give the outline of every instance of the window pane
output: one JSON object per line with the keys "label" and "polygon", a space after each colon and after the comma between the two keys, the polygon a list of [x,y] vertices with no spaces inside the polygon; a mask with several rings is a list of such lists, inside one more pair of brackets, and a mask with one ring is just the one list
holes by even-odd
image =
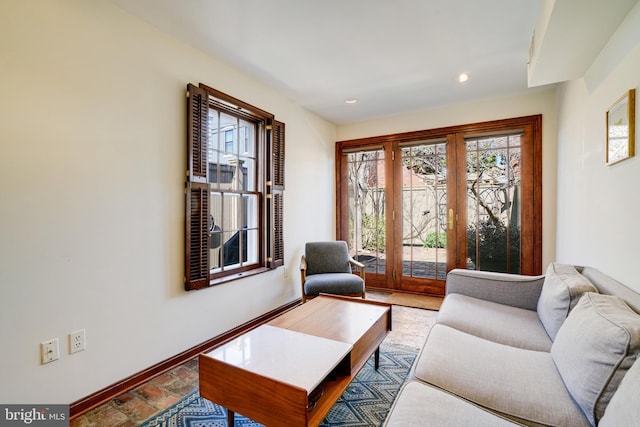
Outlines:
{"label": "window pane", "polygon": [[211,227],[211,222],[212,222],[219,227],[222,225],[222,194],[217,192],[211,192],[210,203],[210,229]]}
{"label": "window pane", "polygon": [[217,166],[218,174],[217,181],[218,185],[218,189],[223,190],[231,190],[233,187],[233,182],[235,174],[235,165],[231,165],[230,162],[229,155],[221,153],[222,155],[219,160],[219,164]]}
{"label": "window pane", "polygon": [[244,166],[238,159],[235,155],[224,154],[226,158],[225,165],[225,169],[227,173],[226,178],[225,186],[229,189],[235,191],[239,190],[243,187],[244,175],[243,177]]}
{"label": "window pane", "polygon": [[402,272],[403,276],[445,280],[446,276],[447,252],[447,185],[446,142],[432,141],[402,148],[402,177],[401,181],[402,195]]}
{"label": "window pane", "polygon": [[229,154],[237,154],[237,126],[238,120],[234,117],[221,112],[220,117],[220,124],[219,129],[220,137],[219,150]]}
{"label": "window pane", "polygon": [[467,238],[468,268],[478,270],[520,273],[520,250],[521,213],[520,199],[521,187],[520,166],[521,152],[520,135],[511,135],[467,142],[467,221],[468,225]]}
{"label": "window pane", "polygon": [[256,139],[255,134],[255,124],[244,120],[240,120],[239,141],[239,155],[242,156],[254,158],[256,157],[255,143]]}
{"label": "window pane", "polygon": [[219,151],[215,150],[211,150],[208,157],[209,178],[209,183],[213,184],[217,188],[220,182],[221,174],[219,162]]}
{"label": "window pane", "polygon": [[221,227],[222,215],[222,194],[214,192],[211,192],[210,197],[209,235],[210,263],[210,269],[215,270],[220,267],[219,258],[222,242],[222,231]]}
{"label": "window pane", "polygon": [[223,232],[224,240],[223,247],[221,253],[221,262],[224,267],[235,266],[239,266],[240,255],[241,235],[240,231],[232,232]]}
{"label": "window pane", "polygon": [[382,275],[386,269],[386,250],[385,217],[384,211],[385,199],[384,150],[377,150],[352,153],[348,154],[349,214],[349,237],[348,244],[351,255],[365,265],[366,271]]}
{"label": "window pane", "polygon": [[217,139],[218,131],[218,124],[219,126],[218,116],[219,114],[217,110],[209,109],[208,115],[209,123],[209,132],[210,132],[208,140],[208,152],[209,158],[211,158],[211,154],[212,150],[218,150],[218,137]]}
{"label": "window pane", "polygon": [[258,216],[259,212],[258,201],[258,195],[244,195],[243,199],[244,201],[244,213],[243,224],[246,228],[253,229],[258,229]]}
{"label": "window pane", "polygon": [[237,180],[235,190],[240,191],[256,191],[256,163],[255,159],[246,157],[240,157],[236,174]]}
{"label": "window pane", "polygon": [[234,232],[240,229],[239,218],[240,220],[240,197],[238,194],[234,194],[224,193],[223,200],[222,225],[222,229],[225,231],[232,231]]}
{"label": "window pane", "polygon": [[219,112],[210,108],[208,113],[209,125],[209,129],[207,153],[209,173],[209,183],[218,183],[218,164],[219,160],[218,141],[218,126],[219,122],[218,120]]}
{"label": "window pane", "polygon": [[224,139],[224,143],[223,147],[225,152],[229,153],[233,153],[235,152],[234,145],[234,130],[232,129],[226,129],[222,135]]}
{"label": "window pane", "polygon": [[243,258],[243,264],[252,264],[258,262],[258,257],[259,237],[257,229],[252,229],[248,230],[244,233],[246,236],[246,245],[244,245],[245,251]]}

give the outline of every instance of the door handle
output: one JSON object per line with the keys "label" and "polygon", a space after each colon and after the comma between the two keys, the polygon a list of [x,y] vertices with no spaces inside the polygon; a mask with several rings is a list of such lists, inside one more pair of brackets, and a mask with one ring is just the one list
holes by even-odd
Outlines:
{"label": "door handle", "polygon": [[454,210],[450,208],[448,212],[448,220],[449,230],[453,230],[454,228]]}

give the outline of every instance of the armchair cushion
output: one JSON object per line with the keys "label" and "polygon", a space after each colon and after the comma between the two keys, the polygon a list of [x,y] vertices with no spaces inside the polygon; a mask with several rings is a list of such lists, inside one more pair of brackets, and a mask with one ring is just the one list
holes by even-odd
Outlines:
{"label": "armchair cushion", "polygon": [[316,274],[331,273],[350,273],[352,272],[349,260],[350,258],[346,242],[342,241],[327,241],[325,242],[308,242],[305,246],[305,257],[307,265],[306,275],[309,276]]}
{"label": "armchair cushion", "polygon": [[320,293],[343,294],[352,294],[364,292],[364,282],[361,277],[351,273],[329,273],[325,274],[318,274],[307,276],[304,285],[304,291],[305,295],[315,296]]}

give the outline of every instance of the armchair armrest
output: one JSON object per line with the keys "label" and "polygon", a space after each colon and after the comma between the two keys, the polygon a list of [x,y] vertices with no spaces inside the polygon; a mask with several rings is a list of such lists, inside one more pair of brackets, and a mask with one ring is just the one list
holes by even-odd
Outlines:
{"label": "armchair armrest", "polygon": [[357,261],[352,257],[349,258],[349,263],[354,266],[356,266],[359,270],[360,277],[364,280],[365,280],[365,268],[364,264]]}
{"label": "armchair armrest", "polygon": [[306,260],[305,255],[303,255],[301,256],[300,267],[301,278],[303,285],[306,278],[307,263]]}
{"label": "armchair armrest", "polygon": [[446,283],[446,293],[457,293],[493,302],[536,311],[538,302],[545,276],[530,276],[460,269],[455,269],[448,272]]}

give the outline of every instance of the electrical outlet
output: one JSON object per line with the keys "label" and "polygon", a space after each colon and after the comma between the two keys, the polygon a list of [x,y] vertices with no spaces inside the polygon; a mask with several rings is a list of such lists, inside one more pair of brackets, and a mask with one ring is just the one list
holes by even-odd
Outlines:
{"label": "electrical outlet", "polygon": [[80,330],[76,331],[69,334],[69,353],[72,354],[85,350],[86,344],[85,329]]}
{"label": "electrical outlet", "polygon": [[285,265],[284,270],[284,278],[287,279],[289,275],[288,274],[288,269]]}
{"label": "electrical outlet", "polygon": [[44,342],[41,342],[40,346],[41,352],[41,364],[46,364],[56,360],[60,358],[59,347],[59,342],[58,337]]}

